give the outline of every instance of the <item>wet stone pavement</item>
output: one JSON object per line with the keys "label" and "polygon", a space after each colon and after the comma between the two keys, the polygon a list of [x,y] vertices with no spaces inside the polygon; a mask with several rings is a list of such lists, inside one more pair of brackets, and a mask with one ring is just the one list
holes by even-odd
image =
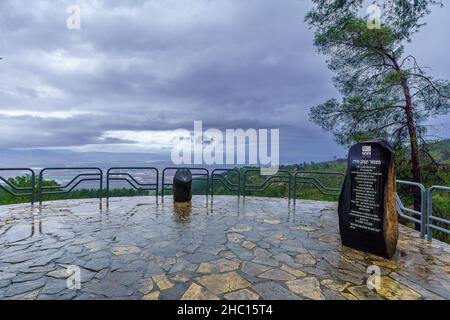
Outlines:
{"label": "wet stone pavement", "polygon": [[[206,206],[205,197],[195,197],[192,206],[174,206],[170,198],[157,206],[153,197],[111,199],[109,209],[99,210],[98,200],[74,200],[45,203],[41,211],[28,205],[0,206],[0,299],[283,299],[450,299],[450,246],[441,242],[421,240],[416,231],[402,226],[396,257],[390,261],[341,246],[338,232],[336,203],[312,201],[298,201],[295,210],[283,199],[247,198],[239,203],[235,197],[215,196],[213,206]],[[381,271],[381,288],[370,291],[366,284],[369,275],[366,268],[371,265],[379,266]],[[68,288],[68,281],[77,275],[76,268],[80,271],[80,288]]]}

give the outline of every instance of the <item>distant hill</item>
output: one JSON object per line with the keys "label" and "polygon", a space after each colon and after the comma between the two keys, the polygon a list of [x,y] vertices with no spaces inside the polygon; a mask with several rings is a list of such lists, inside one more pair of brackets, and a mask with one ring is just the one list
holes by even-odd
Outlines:
{"label": "distant hill", "polygon": [[429,147],[431,155],[435,158],[437,162],[444,164],[445,163],[449,164],[450,162],[450,139],[445,139],[447,140],[442,140],[434,142],[429,144]]}
{"label": "distant hill", "polygon": [[[313,170],[334,171],[345,172],[346,167],[347,163],[347,159],[336,159],[336,160],[321,162],[314,162],[304,163],[297,165],[288,165],[284,167],[293,169],[295,166],[299,166],[299,169],[308,170]],[[429,143],[428,148],[429,146],[430,153],[435,159],[438,163],[445,164],[450,164],[450,139],[446,139]]]}

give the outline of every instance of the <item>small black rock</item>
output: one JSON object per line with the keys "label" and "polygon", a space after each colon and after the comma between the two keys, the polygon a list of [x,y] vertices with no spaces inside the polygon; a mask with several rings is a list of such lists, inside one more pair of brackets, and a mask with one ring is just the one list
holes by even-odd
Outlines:
{"label": "small black rock", "polygon": [[190,202],[192,199],[192,175],[190,169],[178,169],[175,174],[173,181],[173,198],[175,202]]}

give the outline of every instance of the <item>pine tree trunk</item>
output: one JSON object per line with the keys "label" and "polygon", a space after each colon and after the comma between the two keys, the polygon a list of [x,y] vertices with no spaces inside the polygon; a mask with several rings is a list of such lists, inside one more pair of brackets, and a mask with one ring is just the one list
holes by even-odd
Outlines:
{"label": "pine tree trunk", "polygon": [[[410,92],[409,86],[406,79],[402,81],[402,85],[406,103],[405,106],[406,119],[406,123],[408,130],[410,140],[411,162],[412,179],[416,182],[421,183],[421,170],[419,150],[417,138],[417,132],[414,119],[414,115],[412,99]],[[420,212],[421,208],[421,200],[420,193],[415,190],[413,194],[414,205],[414,209]],[[415,228],[416,230],[420,230],[420,224],[416,223]]]}

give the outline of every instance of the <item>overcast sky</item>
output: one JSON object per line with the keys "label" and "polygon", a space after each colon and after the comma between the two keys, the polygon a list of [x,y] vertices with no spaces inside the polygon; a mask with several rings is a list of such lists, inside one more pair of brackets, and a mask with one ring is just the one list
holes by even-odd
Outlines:
{"label": "overcast sky", "polygon": [[[224,128],[280,128],[282,161],[322,160],[345,155],[344,149],[336,145],[330,135],[308,121],[308,108],[338,95],[331,83],[332,75],[325,65],[325,58],[317,54],[312,42],[313,35],[304,22],[304,17],[310,5],[308,0],[147,0],[88,0],[84,1],[0,0],[0,91],[0,148],[68,148],[79,151],[137,151],[162,152],[171,142],[170,130],[181,128],[192,129],[194,120],[202,120],[205,127]],[[450,7],[446,6],[427,18],[428,24],[407,48],[436,76],[450,79]],[[80,30],[70,30],[66,27],[67,7],[77,3],[82,9]],[[449,116],[432,121],[437,125],[433,132],[443,137],[450,137],[448,126]]]}

